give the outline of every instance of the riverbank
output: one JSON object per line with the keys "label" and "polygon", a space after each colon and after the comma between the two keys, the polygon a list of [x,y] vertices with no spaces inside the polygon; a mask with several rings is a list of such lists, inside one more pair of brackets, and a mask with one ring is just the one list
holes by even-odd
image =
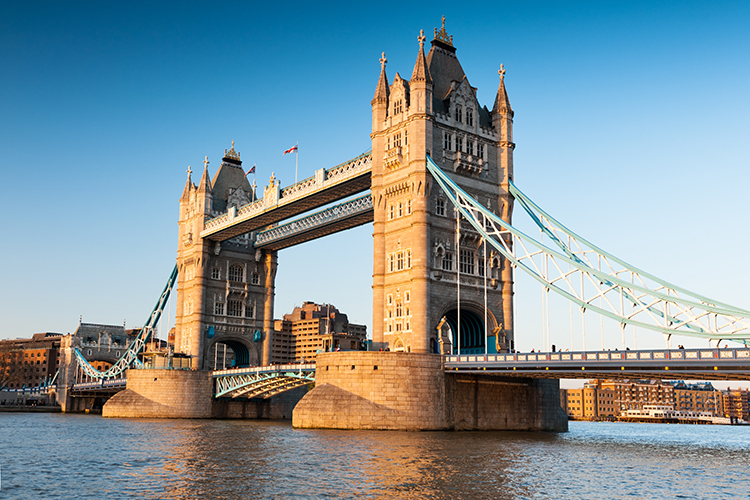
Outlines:
{"label": "riverbank", "polygon": [[10,413],[60,413],[62,409],[58,406],[0,406],[0,414],[5,412]]}

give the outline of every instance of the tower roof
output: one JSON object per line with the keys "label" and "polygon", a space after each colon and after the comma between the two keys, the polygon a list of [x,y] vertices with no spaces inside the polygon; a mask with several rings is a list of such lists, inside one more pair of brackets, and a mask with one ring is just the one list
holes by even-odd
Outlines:
{"label": "tower roof", "polygon": [[390,91],[388,81],[386,74],[385,68],[387,61],[384,51],[380,59],[381,67],[381,71],[380,75],[374,96],[371,104],[382,103],[387,103]]}
{"label": "tower roof", "polygon": [[504,82],[505,69],[503,64],[501,64],[501,69],[497,72],[500,76],[500,81],[499,86],[492,111],[494,113],[508,113],[512,117],[514,113],[511,107]]}
{"label": "tower roof", "polygon": [[465,76],[463,69],[455,54],[456,50],[453,44],[453,37],[446,34],[445,27],[445,19],[443,15],[443,26],[439,31],[435,28],[435,37],[431,42],[431,48],[426,58],[427,68],[433,81],[433,109],[437,112],[445,113],[443,102],[451,89],[451,81],[461,82]]}
{"label": "tower roof", "polygon": [[410,82],[420,81],[424,81],[427,83],[432,83],[431,75],[426,62],[424,51],[424,44],[425,38],[423,30],[420,30],[420,34],[418,38],[419,44],[419,51]]}
{"label": "tower roof", "polygon": [[226,210],[226,202],[233,190],[240,188],[246,193],[251,193],[251,187],[243,170],[239,158],[239,153],[234,151],[234,143],[229,151],[225,151],[225,156],[218,170],[211,181],[211,186],[213,198],[212,206],[214,210],[221,211]]}

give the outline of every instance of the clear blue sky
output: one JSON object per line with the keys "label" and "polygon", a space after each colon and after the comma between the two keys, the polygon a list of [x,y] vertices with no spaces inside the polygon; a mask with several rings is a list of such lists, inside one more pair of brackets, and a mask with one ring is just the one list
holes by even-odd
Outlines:
{"label": "clear blue sky", "polygon": [[[212,175],[233,139],[247,167],[257,162],[257,183],[265,183],[273,170],[284,186],[294,181],[294,158],[281,152],[300,141],[300,179],[370,149],[371,100],[378,77],[380,52],[386,51],[388,76],[410,76],[417,53],[420,28],[430,36],[444,14],[462,65],[482,104],[492,107],[500,63],[505,63],[507,88],[515,113],[515,182],[538,203],[579,234],[637,266],[690,289],[750,309],[747,204],[750,175],[750,64],[750,3],[741,2],[492,2],[481,4],[430,3],[429,8],[378,4],[272,3],[259,7],[243,1],[215,6],[186,2],[4,2],[0,19],[0,278],[0,338],[26,337],[40,331],[73,332],[81,315],[85,322],[142,325],[173,266],[176,254],[178,203],[189,164],[197,171],[208,154]],[[276,317],[306,300],[334,303],[354,321],[371,325],[371,226],[366,226],[279,253]],[[524,276],[517,276],[517,343],[522,350],[541,346],[541,290]],[[569,344],[568,319],[562,319],[557,344]],[[658,337],[639,341],[639,347],[664,345]]]}

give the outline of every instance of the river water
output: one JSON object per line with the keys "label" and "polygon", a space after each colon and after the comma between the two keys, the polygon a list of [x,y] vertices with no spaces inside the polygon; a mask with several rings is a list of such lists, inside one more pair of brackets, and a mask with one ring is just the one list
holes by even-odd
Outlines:
{"label": "river water", "polygon": [[91,415],[0,413],[0,499],[48,498],[55,499],[331,499],[335,498],[456,499],[750,499],[750,427],[570,422],[570,432],[561,434],[514,432],[421,432],[296,430],[287,422],[258,421],[107,419]]}

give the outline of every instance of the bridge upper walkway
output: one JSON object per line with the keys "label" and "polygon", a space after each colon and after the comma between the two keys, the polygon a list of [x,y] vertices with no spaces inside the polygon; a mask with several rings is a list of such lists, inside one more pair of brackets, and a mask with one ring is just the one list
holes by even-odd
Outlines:
{"label": "bridge upper walkway", "polygon": [[329,169],[318,169],[315,175],[283,189],[277,185],[266,189],[264,196],[255,201],[238,208],[232,207],[225,213],[206,222],[204,229],[200,234],[201,238],[217,241],[222,241],[275,224],[279,222],[343,199],[349,196],[369,190],[371,186],[372,156],[369,152]]}

